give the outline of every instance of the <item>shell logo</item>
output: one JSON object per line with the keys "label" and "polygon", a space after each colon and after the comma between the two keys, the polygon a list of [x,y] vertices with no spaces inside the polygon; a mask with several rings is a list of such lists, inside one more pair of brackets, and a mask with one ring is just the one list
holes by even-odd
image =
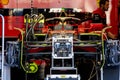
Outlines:
{"label": "shell logo", "polygon": [[99,8],[99,4],[100,0],[97,0],[97,5]]}
{"label": "shell logo", "polygon": [[4,4],[2,5],[7,5],[9,2],[9,0],[0,0],[0,3]]}

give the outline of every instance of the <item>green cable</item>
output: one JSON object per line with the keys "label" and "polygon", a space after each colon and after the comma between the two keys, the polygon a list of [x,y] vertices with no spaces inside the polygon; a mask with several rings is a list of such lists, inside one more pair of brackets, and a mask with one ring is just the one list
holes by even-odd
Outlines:
{"label": "green cable", "polygon": [[24,40],[23,36],[24,32],[21,30],[22,39],[21,46],[21,54],[20,58],[21,56],[20,60],[21,58],[20,63],[23,69],[26,73],[33,73],[37,72],[38,68],[37,64],[35,63],[30,63],[29,66],[31,67],[29,67],[31,71],[26,70],[24,66],[22,61],[23,59],[23,40]]}
{"label": "green cable", "polygon": [[102,59],[103,61],[101,67],[102,69],[105,63],[105,55],[104,50],[105,52],[104,47],[104,43],[103,32],[102,35]]}
{"label": "green cable", "polygon": [[20,60],[21,58],[20,63],[24,71],[27,72],[27,71],[24,66],[22,61],[23,59],[23,39],[24,41],[23,36],[23,32],[21,32],[22,37],[21,48],[21,53]]}
{"label": "green cable", "polygon": [[22,62],[23,58],[22,55],[23,57],[23,42],[24,38],[23,37],[24,31],[21,30],[23,29],[17,28],[15,26],[15,29],[20,31],[22,36],[21,48],[20,61],[21,66],[26,73],[27,71],[24,66]]}
{"label": "green cable", "polygon": [[105,27],[102,31],[102,56],[103,62],[101,66],[101,68],[103,68],[105,63],[105,51],[104,42],[104,38],[103,33],[104,35],[105,30],[111,28],[113,26],[107,26],[109,27]]}

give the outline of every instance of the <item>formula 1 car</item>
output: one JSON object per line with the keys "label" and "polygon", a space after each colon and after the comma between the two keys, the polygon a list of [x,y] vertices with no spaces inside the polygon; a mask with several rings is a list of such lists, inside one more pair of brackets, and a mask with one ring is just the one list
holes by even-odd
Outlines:
{"label": "formula 1 car", "polygon": [[[33,15],[25,14],[24,17],[24,23],[25,27],[24,29],[16,28],[15,29],[19,31],[20,31],[20,35],[17,41],[8,41],[6,45],[6,65],[13,67],[20,67],[27,73],[37,73],[36,75],[40,76],[39,77],[38,79],[42,79],[51,80],[62,80],[66,79],[71,80],[79,80],[83,78],[81,73],[82,71],[83,70],[79,71],[79,64],[84,62],[85,61],[90,61],[97,66],[94,66],[95,68],[98,67],[98,69],[94,71],[92,71],[96,73],[96,71],[100,72],[100,68],[103,67],[104,63],[104,50],[100,50],[104,48],[103,41],[104,37],[106,28],[103,29],[103,25],[100,23],[92,23],[87,17],[86,13],[81,17],[77,17],[82,15],[79,13],[73,13],[73,15],[72,16],[67,14],[67,13],[63,11],[59,13],[55,13],[37,14],[31,14]],[[95,75],[88,77],[91,78],[95,78]],[[44,68],[48,67],[48,70],[45,74],[46,69]],[[51,17],[48,16],[51,15]]]}

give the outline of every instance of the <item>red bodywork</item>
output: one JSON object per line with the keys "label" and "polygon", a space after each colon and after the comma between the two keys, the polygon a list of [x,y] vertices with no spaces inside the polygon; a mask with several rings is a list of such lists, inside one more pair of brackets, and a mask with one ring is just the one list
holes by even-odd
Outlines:
{"label": "red bodywork", "polygon": [[[32,0],[33,2],[31,6],[31,1],[19,0],[15,0],[14,2],[11,0],[2,0],[0,6],[1,9],[7,9],[11,8],[16,9],[18,8],[25,9],[33,7],[40,8],[62,8],[60,7],[69,8],[77,8],[81,10],[83,12],[91,12],[97,8],[97,0],[87,0],[88,1],[84,0],[75,0],[77,1],[72,0],[68,1],[69,0],[61,0],[63,1],[59,0]],[[18,36],[19,32],[19,31],[14,30],[14,27],[24,28],[23,16],[11,17],[13,19],[11,19],[8,18],[11,16],[5,16],[5,37],[14,37]],[[108,25],[110,25],[113,27],[110,30],[111,32],[117,36],[118,34],[118,22],[117,11],[118,13],[117,6],[118,0],[111,0],[110,3],[111,1],[111,6],[110,4],[111,9],[109,10],[107,14],[111,16],[107,19],[109,19],[109,21]],[[0,28],[0,32],[3,32],[2,31],[1,26]],[[9,24],[9,19],[10,21],[11,22],[13,23],[10,23]],[[12,27],[9,26],[13,25],[12,26]],[[92,3],[90,2],[92,1]],[[81,31],[83,31],[82,29]],[[1,37],[1,33],[0,34]],[[19,19],[16,19],[17,18]]]}
{"label": "red bodywork", "polygon": [[[24,17],[22,16],[4,16],[5,22],[5,37],[8,38],[17,38],[19,36],[20,32],[19,31],[14,28],[17,27],[18,27],[22,29],[23,27],[24,29]],[[2,27],[0,27],[0,35],[3,35],[2,34]],[[0,20],[0,24],[1,22],[2,23],[1,19]],[[3,24],[1,24],[1,25],[2,25]],[[0,37],[1,37],[2,36],[0,36]]]}

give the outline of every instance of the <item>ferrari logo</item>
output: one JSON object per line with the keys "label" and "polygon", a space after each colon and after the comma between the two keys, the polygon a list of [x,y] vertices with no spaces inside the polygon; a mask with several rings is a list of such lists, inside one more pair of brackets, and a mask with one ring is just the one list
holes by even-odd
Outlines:
{"label": "ferrari logo", "polygon": [[4,4],[2,5],[7,5],[9,2],[9,0],[0,0],[0,3]]}

